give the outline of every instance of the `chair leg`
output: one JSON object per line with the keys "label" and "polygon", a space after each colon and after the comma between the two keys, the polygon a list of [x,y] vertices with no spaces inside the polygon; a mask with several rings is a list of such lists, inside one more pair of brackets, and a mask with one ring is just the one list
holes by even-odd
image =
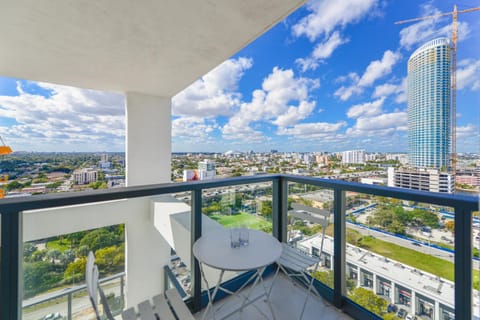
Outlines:
{"label": "chair leg", "polygon": [[270,286],[270,288],[268,292],[267,299],[267,301],[270,297],[271,293],[272,290],[277,277],[280,270],[280,266],[281,265],[277,264],[277,269],[274,275],[274,277]]}
{"label": "chair leg", "polygon": [[313,289],[317,295],[319,295],[318,292],[314,286],[313,285],[314,279],[312,276],[310,280],[304,275],[305,280],[309,283],[308,289],[306,291],[306,295],[302,309],[301,314],[299,319],[302,320],[303,318],[304,313],[309,297],[312,290]]}

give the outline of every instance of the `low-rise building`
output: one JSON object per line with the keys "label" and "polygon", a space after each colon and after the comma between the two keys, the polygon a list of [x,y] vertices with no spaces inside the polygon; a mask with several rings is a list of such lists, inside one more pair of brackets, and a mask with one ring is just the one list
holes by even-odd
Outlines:
{"label": "low-rise building", "polygon": [[434,192],[450,193],[454,193],[454,176],[450,173],[440,171],[436,169],[414,168],[402,168],[396,169],[392,167],[387,168],[388,176],[388,186],[395,187]]}
{"label": "low-rise building", "polygon": [[[419,315],[423,319],[440,320],[454,320],[454,302],[455,286],[453,282],[382,256],[352,245],[346,244],[346,277],[354,282],[356,286],[371,290],[376,294],[389,302],[397,305],[415,315]],[[297,247],[308,253],[320,257],[323,270],[334,270],[333,265],[334,246],[333,238],[326,236],[324,241],[322,253],[320,255],[321,235],[316,235],[297,242]],[[473,302],[476,307],[473,318],[478,319],[480,315],[479,308],[479,294],[478,290],[473,290]]]}

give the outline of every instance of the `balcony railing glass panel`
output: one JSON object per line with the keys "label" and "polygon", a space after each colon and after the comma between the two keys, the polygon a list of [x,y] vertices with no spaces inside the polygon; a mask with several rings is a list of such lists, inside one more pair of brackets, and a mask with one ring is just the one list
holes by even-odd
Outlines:
{"label": "balcony railing glass panel", "polygon": [[[320,261],[319,267],[314,274],[313,266],[310,271],[310,275],[316,278],[320,282],[332,289],[334,288],[334,272],[335,274],[333,259],[334,236],[333,232],[334,228],[333,210],[334,202],[334,195],[333,190],[319,187],[313,185],[297,183],[288,183],[288,218],[287,235],[288,243],[311,255],[319,257]],[[321,247],[322,245],[323,226],[318,222],[324,219],[323,213],[327,217],[328,225],[325,231],[325,237],[323,241],[323,251]]]}
{"label": "balcony railing glass panel", "polygon": [[270,234],[272,233],[272,185],[269,181],[264,183],[235,185],[235,187],[227,187],[208,189],[203,190],[202,208],[202,212],[204,216],[202,220],[210,220],[214,221],[219,225],[225,228],[243,227],[251,229],[260,230]]}
{"label": "balcony railing glass panel", "polygon": [[347,297],[361,306],[382,317],[391,317],[396,316],[402,318],[409,314],[420,319],[452,319],[455,293],[454,270],[454,214],[452,208],[359,193],[348,192],[346,200],[347,227],[346,232],[346,276]]}
{"label": "balcony railing glass panel", "polygon": [[[51,319],[58,318],[72,319],[72,316],[93,314],[89,300],[85,295],[85,291],[71,290],[85,284],[85,269],[86,257],[89,251],[94,252],[101,279],[125,271],[125,225],[122,224],[87,230],[62,235],[62,226],[51,224],[42,231],[50,237],[23,242],[23,262],[22,279],[23,287],[22,291],[23,303],[23,319],[37,319],[53,315]],[[123,284],[106,283],[104,290],[111,304],[112,312],[120,312],[123,307]],[[24,230],[23,237],[29,239],[37,237]],[[28,217],[25,217],[27,230],[29,224]],[[51,219],[47,215],[44,220]],[[35,213],[36,216],[43,213]],[[37,236],[41,230],[37,230]]]}

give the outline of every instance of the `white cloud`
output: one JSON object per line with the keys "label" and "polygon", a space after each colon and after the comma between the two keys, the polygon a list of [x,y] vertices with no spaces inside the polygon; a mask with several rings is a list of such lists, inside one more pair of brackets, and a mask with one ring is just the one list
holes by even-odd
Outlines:
{"label": "white cloud", "polygon": [[473,91],[480,89],[480,59],[475,60],[473,59],[466,59],[458,62],[457,75],[457,89],[461,90],[464,89],[469,89]]}
{"label": "white cloud", "polygon": [[305,123],[297,124],[290,128],[280,128],[277,132],[278,135],[288,135],[293,136],[297,138],[311,139],[330,135],[334,135],[337,131],[346,126],[346,121],[339,121],[341,122],[333,123],[320,122],[314,123]]}
{"label": "white cloud", "polygon": [[172,136],[176,138],[186,138],[193,139],[201,141],[208,138],[208,134],[212,132],[217,126],[213,120],[211,123],[207,124],[205,118],[187,117],[180,117],[182,118],[172,119]]}
{"label": "white cloud", "polygon": [[306,118],[311,114],[315,107],[315,102],[309,101],[301,101],[298,107],[290,106],[285,114],[279,115],[277,119],[272,122],[280,127],[285,127],[293,125]]}
{"label": "white cloud", "polygon": [[392,113],[387,113],[378,115],[371,117],[362,117],[358,118],[355,124],[352,128],[347,129],[346,135],[350,137],[382,137],[390,135],[395,133],[402,132],[407,130],[407,112],[394,112]]}
{"label": "white cloud", "polygon": [[293,125],[309,116],[315,108],[316,102],[310,100],[309,91],[319,87],[319,81],[302,77],[296,78],[291,69],[285,70],[275,67],[270,75],[265,78],[262,85],[262,89],[258,89],[253,92],[253,96],[251,102],[246,102],[242,104],[239,111],[233,116],[229,120],[222,129],[223,134],[226,139],[238,139],[244,137],[253,138],[258,140],[262,134],[251,127],[252,123],[259,122],[270,122],[280,127]]}
{"label": "white cloud", "polygon": [[335,91],[334,95],[338,97],[343,101],[345,101],[349,99],[352,95],[357,94],[361,94],[363,91],[363,89],[355,85],[351,85],[353,86],[342,86],[338,89]]}
{"label": "white cloud", "polygon": [[465,138],[479,136],[479,128],[476,126],[472,124],[468,124],[464,126],[457,126],[456,131],[457,139],[463,139]]}
{"label": "white cloud", "polygon": [[[414,23],[404,28],[400,32],[400,45],[408,50],[416,46],[438,37],[447,37],[451,39],[451,16],[447,16],[447,17],[428,19]],[[421,12],[417,17],[432,16],[437,15],[442,12],[430,4],[422,5]],[[462,41],[467,38],[470,32],[470,29],[467,23],[460,21],[458,24],[458,40]]]}
{"label": "white cloud", "polygon": [[336,48],[343,44],[348,42],[348,39],[343,39],[338,31],[336,31],[323,42],[318,43],[309,57],[305,58],[300,58],[295,61],[301,68],[303,72],[310,70],[315,70],[318,66],[320,62],[330,57],[333,53]]}
{"label": "white cloud", "polygon": [[[391,73],[393,66],[397,63],[401,56],[398,52],[393,52],[390,50],[385,51],[381,60],[375,60],[370,62],[362,76],[358,79],[355,73],[350,73],[348,77],[355,81],[349,86],[342,86],[333,94],[338,97],[343,101],[348,100],[352,95],[357,94],[361,94],[365,88],[371,86],[374,82],[382,77]],[[346,79],[345,77],[336,78],[342,80]]]}
{"label": "white cloud", "polygon": [[372,95],[373,98],[386,97],[392,95],[396,95],[395,100],[398,103],[403,103],[407,101],[406,88],[407,90],[407,79],[405,76],[399,84],[390,83],[386,83],[381,85],[376,86],[374,91]]}
{"label": "white cloud", "polygon": [[209,117],[215,117],[220,115],[227,116],[232,115],[233,109],[240,104],[241,95],[237,91],[239,82],[245,72],[254,64],[251,59],[241,57],[241,58],[228,60],[221,64],[181,92],[172,98],[172,111],[174,115],[186,116]]}
{"label": "white cloud", "polygon": [[[9,137],[10,143],[17,144],[22,148],[33,150],[40,150],[44,145],[54,146],[55,150],[76,150],[88,148],[92,145],[110,150],[114,149],[119,150],[124,148],[125,122],[125,115],[124,99],[122,95],[45,83],[23,82],[18,81],[17,86],[18,96],[0,96],[0,108],[2,117],[15,119],[16,123],[8,128],[6,133]],[[32,86],[44,93],[41,94],[33,94],[29,92]]]}
{"label": "white cloud", "polygon": [[389,50],[386,50],[381,60],[376,60],[371,62],[366,69],[364,73],[360,79],[358,83],[359,86],[366,87],[371,85],[378,79],[390,73],[391,73],[393,67],[398,61],[401,57],[400,53],[395,53]]}
{"label": "white cloud", "polygon": [[292,31],[295,36],[299,37],[304,35],[309,38],[312,42],[322,35],[329,35],[336,27],[345,27],[347,24],[357,22],[363,17],[372,12],[377,5],[378,1],[376,0],[338,0],[334,1],[326,0],[315,0],[308,2],[307,9],[312,12],[292,27]]}
{"label": "white cloud", "polygon": [[372,116],[377,115],[382,111],[382,107],[385,100],[385,98],[383,97],[379,99],[372,102],[369,102],[352,106],[347,112],[347,116],[350,118],[368,117]]}

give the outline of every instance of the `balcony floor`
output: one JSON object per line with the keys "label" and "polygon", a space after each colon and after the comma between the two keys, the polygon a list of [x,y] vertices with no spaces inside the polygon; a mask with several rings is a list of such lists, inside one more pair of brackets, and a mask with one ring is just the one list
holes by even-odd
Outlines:
{"label": "balcony floor", "polygon": [[[305,289],[298,285],[293,285],[285,275],[280,274],[275,284],[271,294],[271,301],[276,320],[294,320],[299,318],[305,295]],[[308,300],[303,320],[309,320],[318,319],[321,314],[321,320],[346,320],[353,319],[322,299],[312,295]],[[232,320],[240,319],[244,320],[272,319],[271,313],[263,298],[246,307],[241,313],[236,313],[225,319]],[[222,319],[223,316],[227,315],[233,310],[239,307],[243,300],[239,297],[229,297],[215,304],[215,308],[219,304],[223,306],[216,313],[216,319]],[[264,291],[259,283],[252,294],[252,298],[258,296]],[[273,277],[269,277],[264,281],[268,289],[270,287]],[[194,315],[197,320],[201,320],[204,310]],[[213,319],[211,312],[209,312],[208,320]],[[249,287],[243,290],[248,291]],[[262,315],[259,310],[265,314]]]}

